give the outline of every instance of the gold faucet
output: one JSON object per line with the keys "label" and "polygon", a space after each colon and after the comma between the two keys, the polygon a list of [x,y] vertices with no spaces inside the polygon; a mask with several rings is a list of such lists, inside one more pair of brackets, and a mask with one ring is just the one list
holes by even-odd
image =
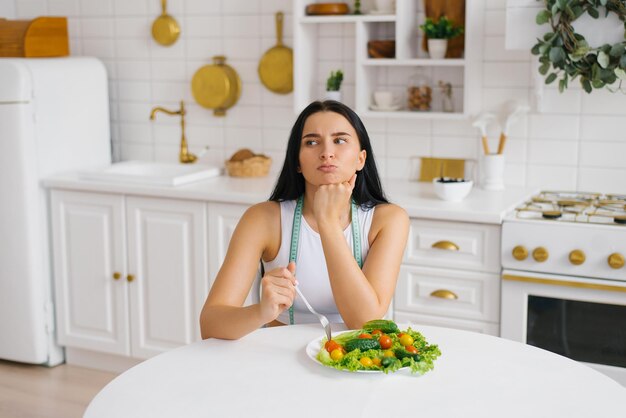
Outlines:
{"label": "gold faucet", "polygon": [[154,120],[157,112],[162,112],[172,116],[177,115],[181,115],[181,127],[182,131],[181,136],[181,141],[179,157],[179,161],[182,163],[193,163],[197,160],[197,156],[189,152],[186,138],[185,133],[185,118],[186,112],[185,108],[184,101],[180,101],[180,109],[177,111],[173,111],[166,109],[162,107],[154,107],[151,111],[150,116],[150,120]]}

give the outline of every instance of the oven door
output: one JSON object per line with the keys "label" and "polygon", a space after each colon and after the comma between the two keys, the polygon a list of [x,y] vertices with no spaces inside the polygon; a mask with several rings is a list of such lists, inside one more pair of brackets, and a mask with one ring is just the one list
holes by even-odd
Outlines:
{"label": "oven door", "polygon": [[590,365],[626,386],[626,283],[613,281],[504,270],[502,278],[501,325],[501,336],[510,339],[539,347]]}

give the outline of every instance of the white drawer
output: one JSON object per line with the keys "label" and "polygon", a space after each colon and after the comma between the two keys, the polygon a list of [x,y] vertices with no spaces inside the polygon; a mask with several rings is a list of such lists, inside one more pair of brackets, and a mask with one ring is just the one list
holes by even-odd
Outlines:
{"label": "white drawer", "polygon": [[[446,317],[493,322],[499,322],[500,275],[476,272],[468,272],[401,265],[394,301],[394,310]],[[443,298],[447,295],[452,298]]]}
{"label": "white drawer", "polygon": [[408,243],[406,249],[404,262],[408,264],[491,272],[500,274],[500,225],[492,225],[412,219]]}
{"label": "white drawer", "polygon": [[[419,332],[419,326],[424,325],[429,325],[462,330],[481,333],[495,336],[499,336],[499,324],[479,321],[471,321],[452,318],[432,317],[432,316],[401,312],[395,312],[394,317],[394,321],[399,324],[407,324]],[[436,340],[432,342],[436,344]]]}

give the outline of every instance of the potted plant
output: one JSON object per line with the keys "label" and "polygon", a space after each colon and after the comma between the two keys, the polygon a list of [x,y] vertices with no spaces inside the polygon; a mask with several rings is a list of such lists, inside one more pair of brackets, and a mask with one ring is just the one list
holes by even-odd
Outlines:
{"label": "potted plant", "polygon": [[341,84],[343,80],[343,73],[340,69],[335,71],[331,71],[330,75],[327,80],[326,87],[326,99],[332,100],[341,101],[341,94],[340,90]]}
{"label": "potted plant", "polygon": [[426,18],[425,24],[420,25],[420,27],[424,32],[427,37],[428,51],[431,58],[436,59],[441,59],[445,57],[446,53],[448,40],[462,34],[463,30],[463,26],[455,26],[446,16],[442,16],[436,21],[430,18]]}

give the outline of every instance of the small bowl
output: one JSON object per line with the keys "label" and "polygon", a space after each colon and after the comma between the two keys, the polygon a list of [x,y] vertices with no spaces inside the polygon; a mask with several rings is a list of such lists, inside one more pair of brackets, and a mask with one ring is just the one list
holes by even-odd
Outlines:
{"label": "small bowl", "polygon": [[443,178],[437,178],[433,179],[434,193],[441,199],[447,201],[461,201],[469,194],[473,186],[473,181],[464,179],[454,179],[445,177]]}

